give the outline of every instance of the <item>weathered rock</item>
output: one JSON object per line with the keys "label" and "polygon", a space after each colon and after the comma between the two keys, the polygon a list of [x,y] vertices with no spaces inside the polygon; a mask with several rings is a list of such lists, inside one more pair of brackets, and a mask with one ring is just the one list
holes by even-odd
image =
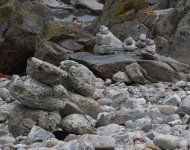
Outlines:
{"label": "weathered rock", "polygon": [[53,85],[57,85],[61,84],[66,80],[68,75],[67,72],[66,72],[59,68],[53,65],[46,62],[40,60],[36,58],[32,57],[33,58],[28,59],[27,67],[26,70],[27,74],[33,76],[31,77],[46,84]]}
{"label": "weathered rock", "polygon": [[42,142],[50,138],[53,138],[54,136],[54,135],[47,131],[39,127],[34,125],[28,135],[26,141],[29,145],[30,144],[37,142]]}
{"label": "weathered rock", "polygon": [[19,77],[14,79],[10,87],[10,91],[11,95],[21,103],[26,106],[32,108],[47,110],[59,110],[64,108],[65,103],[68,99],[67,100],[68,97],[66,89],[62,86],[61,85],[52,87],[35,80],[27,76],[19,78]]}
{"label": "weathered rock", "polygon": [[106,150],[108,149],[110,150],[114,150],[116,146],[116,142],[115,139],[109,136],[103,136],[95,135],[91,135],[85,134],[87,135],[84,135],[79,138],[79,142],[87,142],[93,145],[94,148],[97,149],[104,150],[102,149]]}
{"label": "weathered rock", "polygon": [[174,94],[176,95],[173,95],[169,97],[166,98],[164,102],[164,104],[168,105],[179,106],[180,102],[181,104],[181,99],[178,95]]}
{"label": "weathered rock", "polygon": [[66,40],[60,43],[61,46],[67,49],[75,52],[79,51],[83,51],[84,50],[84,46],[71,39],[67,39],[69,40]]}
{"label": "weathered rock", "polygon": [[4,99],[5,101],[6,99],[11,97],[9,90],[5,88],[0,88],[0,98]]}
{"label": "weathered rock", "polygon": [[127,74],[133,82],[138,83],[142,83],[143,84],[147,82],[144,76],[142,70],[141,72],[142,68],[136,63],[132,63],[132,64],[126,66],[126,72]]}
{"label": "weathered rock", "polygon": [[63,119],[61,125],[63,129],[69,133],[82,135],[85,134],[96,134],[96,129],[92,126],[95,126],[94,122],[93,124],[93,119],[89,116],[84,115],[80,114],[72,114],[68,116]]}
{"label": "weathered rock", "polygon": [[175,149],[179,147],[179,139],[176,137],[169,135],[160,135],[156,136],[154,140],[154,144],[160,148],[165,149],[171,150]]}
{"label": "weathered rock", "polygon": [[35,57],[39,59],[52,64],[57,66],[61,63],[59,62],[66,60],[69,55],[73,53],[73,51],[66,48],[62,47],[55,43],[41,38],[38,38],[37,42],[36,40],[36,50],[34,54]]}
{"label": "weathered rock", "polygon": [[58,126],[61,122],[61,117],[58,112],[55,111],[49,112],[41,110],[33,109],[26,107],[22,105],[16,105],[12,111],[10,117],[9,116],[8,126],[9,130],[15,138],[16,137],[20,135],[28,135],[33,126],[34,125],[38,124],[38,126],[48,131],[52,131],[56,130]]}
{"label": "weathered rock", "polygon": [[131,81],[128,76],[125,72],[121,72],[121,71],[113,75],[113,80],[117,82],[121,82],[122,84],[122,82],[127,83],[131,83]]}
{"label": "weathered rock", "polygon": [[135,46],[135,42],[136,43],[132,37],[129,37],[125,39],[123,43],[123,47],[125,51],[130,52],[132,52],[136,50],[138,48]]}
{"label": "weathered rock", "polygon": [[85,66],[73,61],[68,60],[66,61],[61,62],[61,64],[60,68],[68,73],[68,77],[66,81],[62,84],[65,86],[69,89],[74,90],[75,92],[84,96],[92,96],[95,91],[95,77],[93,73]]}
{"label": "weathered rock", "polygon": [[171,50],[171,57],[175,58],[175,59],[184,63],[188,64],[190,63],[189,58],[188,60],[190,54],[189,53],[188,48],[190,45],[190,43],[188,39],[190,38],[190,21],[189,14],[186,14],[179,23],[175,34],[174,37]]}
{"label": "weathered rock", "polygon": [[181,103],[179,106],[178,110],[177,111],[178,114],[182,113],[189,114],[190,114],[190,96],[187,96]]}

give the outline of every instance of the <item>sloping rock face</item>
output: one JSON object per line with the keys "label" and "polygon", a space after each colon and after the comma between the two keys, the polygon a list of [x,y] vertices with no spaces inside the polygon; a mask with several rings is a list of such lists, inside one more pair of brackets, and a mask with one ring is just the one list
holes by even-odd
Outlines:
{"label": "sloping rock face", "polygon": [[189,34],[190,30],[189,25],[189,1],[183,1],[185,2],[178,1],[164,0],[166,1],[161,0],[153,1],[137,0],[131,1],[133,0],[109,0],[111,1],[106,1],[104,6],[103,17],[97,18],[91,26],[87,28],[93,34],[97,33],[99,28],[102,24],[108,26],[113,34],[117,36],[122,41],[131,35],[134,39],[138,38],[139,33],[145,33],[149,37],[155,39],[157,47],[157,52],[162,55],[169,56],[181,62],[189,64],[190,60],[189,59],[190,55],[188,51],[189,45]]}
{"label": "sloping rock face", "polygon": [[140,57],[133,54],[125,53],[123,53],[115,55],[106,55],[102,56],[89,53],[85,52],[71,54],[70,59],[77,61],[86,65],[98,75],[104,79],[110,78],[111,79],[114,74],[120,71],[124,71],[125,73],[126,66],[131,64],[134,63],[138,63],[144,70],[144,76],[148,76],[147,77],[148,80],[153,82],[162,81],[169,81],[167,82],[173,81],[176,79],[180,79],[180,73],[187,73],[188,75],[189,70],[188,66],[182,63],[178,62],[173,59],[167,57],[161,56],[158,57],[158,60],[144,60]]}

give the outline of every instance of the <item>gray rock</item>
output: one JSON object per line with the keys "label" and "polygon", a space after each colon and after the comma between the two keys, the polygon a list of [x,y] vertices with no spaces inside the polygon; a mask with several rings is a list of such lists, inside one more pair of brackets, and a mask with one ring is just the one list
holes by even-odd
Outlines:
{"label": "gray rock", "polygon": [[11,95],[21,103],[26,106],[32,108],[47,110],[59,110],[63,108],[64,108],[65,103],[68,99],[67,100],[68,97],[66,89],[62,86],[61,85],[52,87],[37,81],[27,76],[19,78],[18,78],[13,81],[10,87],[10,91]]}
{"label": "gray rock", "polygon": [[61,46],[69,50],[71,50],[75,52],[78,51],[83,51],[84,50],[84,46],[71,39],[67,40],[66,40],[60,43]]}
{"label": "gray rock", "polygon": [[169,135],[157,135],[154,139],[154,144],[160,148],[162,149],[166,149],[171,150],[175,149],[179,147],[179,139],[176,137]]}
{"label": "gray rock", "polygon": [[20,135],[28,135],[33,126],[33,125],[38,124],[38,126],[48,131],[52,131],[56,130],[58,126],[61,122],[61,117],[59,113],[55,111],[51,111],[49,112],[41,110],[33,109],[26,107],[22,105],[16,105],[13,109],[9,117],[8,123],[8,127],[11,134],[15,137],[19,136]]}
{"label": "gray rock", "polygon": [[33,57],[29,59],[28,60],[27,66],[26,70],[27,74],[32,76],[33,78],[46,84],[53,85],[58,85],[64,82],[67,78],[67,73],[59,68],[53,65],[46,62],[40,60],[36,58]]}
{"label": "gray rock", "polygon": [[39,127],[34,125],[28,135],[26,141],[29,145],[30,144],[37,142],[42,142],[50,138],[54,138],[54,135],[47,131]]}
{"label": "gray rock", "polygon": [[175,106],[179,106],[180,102],[181,104],[181,98],[177,95],[175,94],[171,96],[166,98],[167,99],[165,99],[163,104]]}
{"label": "gray rock", "polygon": [[73,61],[69,60],[61,62],[60,68],[68,73],[68,77],[66,81],[62,84],[65,86],[69,89],[74,90],[75,92],[84,96],[92,96],[95,91],[95,77],[93,73],[85,66]]}
{"label": "gray rock", "polygon": [[126,66],[126,72],[127,74],[133,82],[138,83],[143,83],[143,84],[147,82],[141,70],[143,69],[136,63],[132,63],[132,64]]}
{"label": "gray rock", "polygon": [[8,118],[11,112],[12,106],[8,104],[3,104],[5,105],[0,105],[0,115],[1,113],[0,118],[0,122],[5,122]]}
{"label": "gray rock", "polygon": [[71,114],[77,114],[75,113],[81,114],[85,114],[90,116],[94,118],[96,118],[98,114],[100,111],[100,107],[98,103],[94,100],[90,98],[84,97],[80,95],[73,93],[69,93],[69,102],[66,103],[64,107],[60,112],[61,116],[64,117]]}
{"label": "gray rock", "polygon": [[9,90],[5,88],[0,88],[0,97],[5,100],[6,100],[6,99],[11,97]]}
{"label": "gray rock", "polygon": [[114,102],[110,99],[106,98],[102,98],[97,101],[98,102],[100,106],[102,106],[107,105],[105,106],[109,106]]}
{"label": "gray rock", "polygon": [[79,114],[72,114],[68,116],[63,119],[61,125],[64,130],[69,133],[82,135],[85,134],[96,134],[96,129],[94,128],[95,124],[93,121],[93,120],[90,116]]}
{"label": "gray rock", "polygon": [[187,96],[182,102],[179,107],[177,111],[178,114],[181,113],[189,114],[190,116],[190,96]]}
{"label": "gray rock", "polygon": [[82,150],[95,150],[95,149],[92,144],[88,143],[89,142],[85,142],[83,143],[79,143],[79,149]]}
{"label": "gray rock", "polygon": [[79,142],[87,142],[93,145],[94,148],[97,149],[103,150],[104,149],[114,150],[116,146],[116,142],[115,139],[109,136],[103,136],[95,135],[91,135],[85,134],[87,135],[84,135],[79,138]]}
{"label": "gray rock", "polygon": [[110,124],[107,126],[99,127],[97,130],[97,134],[101,136],[112,136],[122,133],[122,130],[125,129],[125,128],[116,124]]}
{"label": "gray rock", "polygon": [[125,72],[121,72],[121,71],[113,75],[113,80],[117,82],[121,82],[122,84],[122,82],[127,83],[131,83],[131,81],[127,74]]}

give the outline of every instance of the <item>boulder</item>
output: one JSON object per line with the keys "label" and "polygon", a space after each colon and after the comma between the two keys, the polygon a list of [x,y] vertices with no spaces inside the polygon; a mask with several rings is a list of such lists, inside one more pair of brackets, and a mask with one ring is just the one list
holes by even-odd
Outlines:
{"label": "boulder", "polygon": [[156,60],[143,60],[140,56],[136,56],[135,54],[123,52],[116,55],[104,55],[102,56],[89,53],[85,52],[81,52],[70,55],[70,59],[81,63],[84,64],[90,68],[95,74],[103,78],[104,79],[111,79],[115,73],[119,72],[120,71],[125,72],[125,66],[130,64],[133,63],[138,63],[145,71],[143,75],[148,79],[153,82],[162,81],[168,81],[166,82],[174,81],[174,79],[180,79],[179,74],[180,73],[184,73],[188,74],[189,72],[189,68],[188,66],[184,64],[174,60],[174,59],[167,57],[158,56]]}
{"label": "boulder", "polygon": [[26,106],[30,108],[32,108],[46,110],[50,111],[51,110],[58,110],[63,109],[66,101],[68,100],[67,93],[66,89],[62,86],[60,85],[52,87],[35,80],[27,76],[19,78],[17,78],[13,79],[12,83],[10,86],[10,91],[11,95],[21,103]]}
{"label": "boulder", "polygon": [[188,64],[190,63],[189,58],[190,54],[188,50],[189,50],[190,44],[189,40],[188,40],[190,37],[190,21],[189,14],[186,14],[181,20],[178,25],[175,33],[173,41],[170,55],[177,60],[182,62]]}
{"label": "boulder", "polygon": [[67,72],[66,72],[59,68],[53,65],[46,62],[40,60],[36,58],[32,57],[33,58],[28,59],[26,71],[27,74],[31,76],[35,79],[46,84],[51,85],[57,85],[61,84],[66,80],[68,75]]}
{"label": "boulder", "polygon": [[95,91],[95,77],[93,73],[85,66],[76,62],[68,60],[61,62],[60,68],[68,73],[68,77],[66,81],[62,84],[66,87],[71,90],[74,90],[75,92],[84,96],[92,96]]}
{"label": "boulder", "polygon": [[8,123],[8,127],[11,134],[15,137],[17,137],[21,135],[28,135],[33,126],[34,125],[38,124],[38,126],[48,131],[52,131],[56,130],[58,126],[61,122],[61,117],[58,112],[54,111],[45,111],[36,109],[32,109],[24,106],[22,105],[16,105],[13,109],[10,115]]}
{"label": "boulder", "polygon": [[63,47],[53,42],[45,40],[46,39],[38,38],[38,40],[36,42],[36,49],[34,55],[37,58],[44,61],[52,64],[56,66],[58,66],[59,65],[61,61],[63,61],[68,58],[68,55],[73,53],[73,51]]}
{"label": "boulder", "polygon": [[80,114],[72,114],[68,116],[63,119],[61,125],[63,130],[69,133],[80,135],[87,134],[96,134],[96,129],[92,126],[95,126],[95,123],[93,123],[93,119],[89,116]]}
{"label": "boulder", "polygon": [[122,84],[122,82],[127,83],[131,83],[131,81],[128,75],[124,72],[119,71],[118,73],[114,74],[112,79],[117,82],[121,82]]}

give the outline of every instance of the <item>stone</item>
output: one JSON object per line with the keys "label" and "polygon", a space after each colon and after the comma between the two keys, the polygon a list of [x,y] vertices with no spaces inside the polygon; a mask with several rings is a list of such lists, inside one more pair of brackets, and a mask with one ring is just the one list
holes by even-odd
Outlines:
{"label": "stone", "polygon": [[43,61],[47,62],[56,66],[59,66],[60,62],[66,60],[69,56],[69,55],[73,53],[73,51],[63,47],[55,43],[42,38],[38,38],[38,40],[36,40],[36,45],[35,43],[36,51],[35,49],[34,57],[35,57]]}
{"label": "stone", "polygon": [[91,144],[87,142],[82,142],[84,143],[79,143],[79,149],[84,150],[95,150],[95,149],[92,144]]}
{"label": "stone", "polygon": [[190,27],[190,21],[188,13],[181,19],[180,17],[181,20],[178,25],[177,28],[176,32],[175,33],[172,45],[170,56],[176,59],[177,60],[187,64],[189,64],[189,62],[190,62],[188,58],[189,58],[189,54],[188,47],[190,46],[190,42],[186,39],[189,39],[190,37],[190,33],[189,35],[190,31],[189,29]]}
{"label": "stone", "polygon": [[52,87],[42,83],[27,76],[22,76],[24,77],[17,77],[14,79],[13,79],[12,83],[9,88],[11,95],[21,103],[26,106],[30,108],[40,109],[45,110],[51,111],[52,110],[58,110],[63,109],[66,101],[68,101],[68,95],[66,89],[62,86],[60,85]]}
{"label": "stone", "polygon": [[167,96],[163,103],[165,105],[179,106],[181,102],[181,98],[176,94],[173,95],[168,97]]}
{"label": "stone", "polygon": [[99,127],[97,130],[97,135],[104,136],[114,136],[114,135],[122,133],[122,131],[124,128],[123,127],[116,124],[110,124],[107,126]]}
{"label": "stone", "polygon": [[96,44],[94,48],[94,53],[101,54],[111,54],[115,51],[117,50],[121,50],[123,49],[122,44],[122,42],[111,33],[107,27],[103,26],[101,26],[100,31],[101,32],[97,33],[96,38]]}
{"label": "stone", "polygon": [[92,96],[95,91],[95,77],[93,73],[85,66],[74,61],[68,60],[61,62],[60,68],[68,73],[68,77],[66,81],[62,84],[67,88],[73,90],[77,93],[82,95],[85,96]]}
{"label": "stone", "polygon": [[13,106],[9,105],[11,104],[7,104],[1,105],[0,103],[0,115],[1,113],[0,118],[0,122],[5,122],[8,118],[11,112],[11,110]]}
{"label": "stone", "polygon": [[67,39],[69,40],[66,40],[60,43],[61,46],[67,49],[75,52],[79,51],[83,51],[84,50],[84,46],[83,45],[78,43],[75,41],[71,39]]}
{"label": "stone", "polygon": [[131,81],[128,76],[125,72],[121,72],[121,71],[113,75],[113,80],[117,82],[121,82],[122,84],[122,82],[127,83],[131,83]]}
{"label": "stone", "polygon": [[54,138],[54,135],[47,131],[39,127],[34,125],[28,135],[26,140],[27,144],[31,144],[37,142],[42,142],[50,138]]}
{"label": "stone", "polygon": [[45,111],[36,109],[32,109],[24,106],[22,105],[16,105],[13,109],[9,117],[8,123],[8,127],[11,134],[15,137],[17,137],[21,135],[28,135],[33,126],[34,125],[38,124],[38,126],[48,131],[53,131],[57,129],[61,122],[61,117],[58,111]]}
{"label": "stone", "polygon": [[61,84],[66,80],[68,75],[67,72],[66,72],[55,66],[46,62],[40,60],[36,58],[32,57],[33,58],[28,59],[26,71],[27,74],[33,76],[31,77],[46,84],[51,85],[57,85]]}
{"label": "stone", "polygon": [[0,145],[3,145],[1,146],[6,145],[13,144],[15,142],[15,138],[10,134],[6,133],[8,134],[2,135],[0,137]]}
{"label": "stone", "polygon": [[68,116],[63,119],[61,125],[63,130],[69,133],[80,135],[87,134],[96,134],[96,129],[94,128],[95,124],[93,119],[89,116],[80,114],[72,114]]}
{"label": "stone", "polygon": [[155,137],[153,142],[154,142],[155,145],[162,149],[166,149],[171,150],[175,149],[179,147],[179,139],[176,137],[169,135],[159,135]]}
{"label": "stone", "polygon": [[116,55],[97,55],[90,53],[84,52],[81,52],[73,54],[70,55],[70,59],[79,62],[88,66],[90,70],[94,70],[94,71],[98,77],[100,77],[104,79],[112,79],[113,75],[118,72],[120,71],[125,72],[125,66],[136,62],[147,72],[147,76],[150,77],[152,82],[156,82],[160,81],[169,82],[174,81],[175,77],[176,79],[181,80],[178,78],[174,76],[174,74],[178,75],[180,73],[185,72],[183,73],[188,72],[189,68],[188,66],[175,60],[171,58],[162,56],[157,56],[158,60],[145,60],[141,59],[141,57],[131,53],[130,54],[123,52],[121,52]]}
{"label": "stone", "polygon": [[5,88],[0,88],[0,98],[2,98],[3,100],[7,100],[6,99],[11,97],[9,90]]}
{"label": "stone", "polygon": [[141,70],[143,69],[136,63],[132,63],[132,64],[126,66],[126,72],[127,74],[133,82],[138,83],[142,83],[143,84],[147,82]]}
{"label": "stone", "polygon": [[132,37],[129,37],[125,39],[123,43],[123,47],[125,51],[129,52],[133,52],[137,49],[136,44],[136,43]]}
{"label": "stone", "polygon": [[105,106],[103,105],[109,106],[114,102],[110,99],[108,98],[102,98],[97,101],[98,102],[100,106]]}
{"label": "stone", "polygon": [[103,136],[95,135],[91,135],[85,134],[87,135],[83,135],[79,138],[79,142],[87,142],[91,144],[92,144],[92,145],[95,149],[99,149],[101,150],[105,149],[114,150],[116,146],[116,142],[115,139],[109,136]]}
{"label": "stone", "polygon": [[83,114],[88,115],[94,118],[96,118],[100,111],[100,107],[98,103],[99,102],[97,102],[93,99],[89,98],[73,93],[70,92],[68,98],[69,96],[69,102],[66,103],[63,109],[61,109],[60,113],[62,117],[69,116],[67,115],[74,114]]}
{"label": "stone", "polygon": [[189,114],[190,116],[190,96],[187,96],[181,103],[179,106],[179,107],[177,111],[178,114],[182,113]]}
{"label": "stone", "polygon": [[136,46],[140,49],[145,48],[146,47],[146,43],[147,39],[146,34],[143,34],[143,33],[139,35],[139,39],[136,43]]}
{"label": "stone", "polygon": [[178,107],[169,105],[162,105],[158,106],[158,107],[161,113],[167,115],[171,115],[175,113],[177,111]]}

